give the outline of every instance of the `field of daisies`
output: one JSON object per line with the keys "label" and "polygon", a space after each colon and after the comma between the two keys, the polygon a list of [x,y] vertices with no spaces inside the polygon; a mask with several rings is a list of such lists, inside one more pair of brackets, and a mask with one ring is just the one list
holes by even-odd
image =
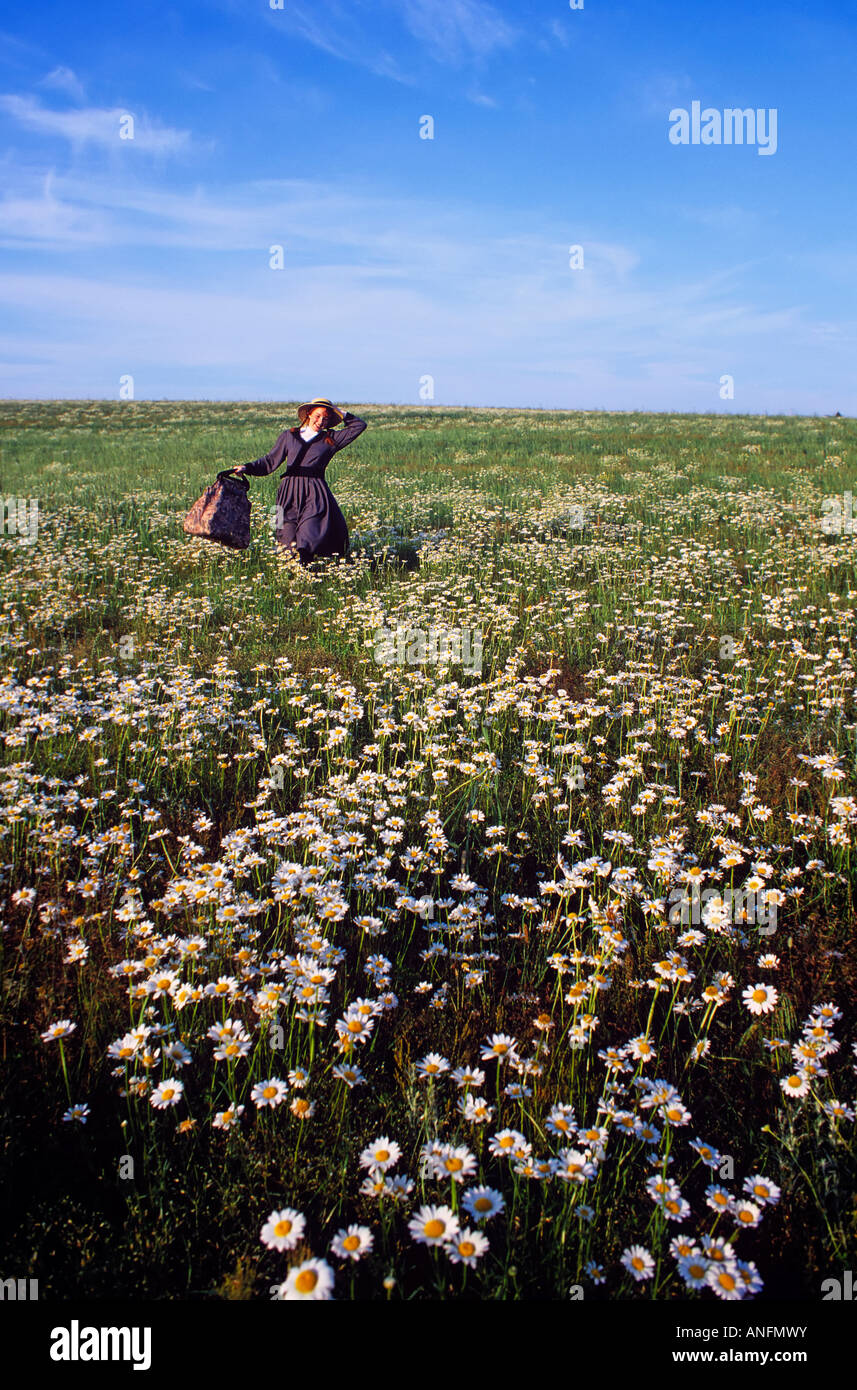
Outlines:
{"label": "field of daisies", "polygon": [[849,420],[485,411],[352,405],[369,429],[336,459],[328,477],[351,529],[352,559],[299,569],[276,547],[271,528],[277,477],[251,480],[253,543],[240,553],[183,534],[181,517],[219,469],[260,457],[294,418],[294,407],[268,404],[4,402],[0,408],[0,604],[0,888],[3,1070],[2,1277],[37,1277],[42,1299],[813,1300],[856,1259],[857,958],[851,850],[856,827],[855,556],[850,491],[857,475],[857,430]]}

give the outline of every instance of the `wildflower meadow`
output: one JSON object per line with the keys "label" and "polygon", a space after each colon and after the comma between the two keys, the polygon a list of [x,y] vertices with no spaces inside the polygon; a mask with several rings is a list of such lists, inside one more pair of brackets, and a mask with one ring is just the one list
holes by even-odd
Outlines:
{"label": "wildflower meadow", "polygon": [[4,1273],[38,1280],[42,1298],[204,1300],[824,1300],[857,1264],[854,1145],[857,963],[851,848],[856,826],[854,422],[841,419],[355,406],[369,428],[328,472],[350,530],[351,557],[300,567],[275,545],[271,523],[277,478],[251,479],[252,545],[239,552],[182,533],[182,516],[218,470],[258,457],[295,411],[281,403],[2,402],[3,535],[0,539],[0,901],[2,960]]}

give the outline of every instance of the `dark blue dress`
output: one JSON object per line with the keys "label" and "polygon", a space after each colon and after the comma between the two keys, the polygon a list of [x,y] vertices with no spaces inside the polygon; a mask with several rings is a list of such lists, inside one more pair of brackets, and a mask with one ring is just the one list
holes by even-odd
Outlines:
{"label": "dark blue dress", "polygon": [[302,440],[299,428],[288,429],[282,433],[269,453],[243,467],[245,474],[267,476],[285,461],[287,465],[278,490],[275,530],[276,539],[283,546],[295,546],[303,563],[317,556],[346,555],[349,540],[346,522],[324,476],[331,458],[366,429],[366,422],[346,411],[343,427],[335,431],[324,430],[308,442]]}

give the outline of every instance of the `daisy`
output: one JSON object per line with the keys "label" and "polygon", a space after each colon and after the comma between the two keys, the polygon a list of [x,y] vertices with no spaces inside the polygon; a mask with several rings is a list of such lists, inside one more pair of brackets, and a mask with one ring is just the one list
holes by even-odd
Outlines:
{"label": "daisy", "polygon": [[278,1299],[285,1301],[308,1300],[312,1301],[331,1300],[334,1283],[334,1272],[325,1260],[311,1258],[290,1270],[286,1280],[279,1288]]}
{"label": "daisy", "polygon": [[708,1270],[707,1283],[721,1299],[729,1301],[742,1299],[747,1291],[747,1286],[733,1262],[719,1264],[712,1264]]}
{"label": "daisy", "polygon": [[780,1085],[785,1094],[797,1098],[801,1098],[807,1095],[809,1088],[809,1081],[802,1068],[800,1072],[787,1076],[780,1081]]}
{"label": "daisy", "polygon": [[643,1247],[639,1245],[633,1245],[623,1251],[621,1262],[637,1282],[650,1278],[654,1270],[654,1261],[650,1253]]}
{"label": "daisy", "polygon": [[241,1115],[244,1110],[244,1106],[232,1104],[226,1110],[216,1113],[212,1123],[214,1128],[224,1129],[228,1129],[237,1125]]}
{"label": "daisy", "polygon": [[485,1061],[496,1060],[500,1062],[507,1061],[516,1055],[517,1041],[509,1035],[495,1034],[488,1038],[481,1054],[481,1059]]}
{"label": "daisy", "polygon": [[823,1104],[823,1110],[833,1120],[842,1119],[852,1121],[856,1118],[854,1109],[846,1104],[835,1099],[831,1099]]}
{"label": "daisy", "polygon": [[414,1241],[428,1245],[441,1245],[455,1237],[460,1229],[458,1219],[448,1206],[423,1205],[409,1223],[408,1229]]}
{"label": "daisy", "polygon": [[492,1136],[489,1142],[489,1152],[492,1156],[507,1157],[527,1157],[531,1152],[531,1146],[520,1132],[510,1129],[505,1129]]}
{"label": "daisy", "polygon": [[291,1250],[302,1241],[307,1221],[302,1214],[294,1209],[287,1208],[271,1213],[261,1230],[260,1239],[267,1248],[282,1251]]}
{"label": "daisy", "polygon": [[382,1136],[374,1141],[362,1151],[359,1161],[361,1167],[371,1170],[378,1170],[385,1172],[396,1164],[401,1156],[401,1151],[399,1145],[385,1136]]}
{"label": "daisy", "polygon": [[744,1286],[745,1294],[753,1295],[763,1289],[763,1282],[754,1263],[735,1260],[735,1266],[739,1279]]}
{"label": "daisy", "polygon": [[744,1181],[743,1188],[755,1202],[772,1205],[778,1202],[780,1198],[780,1188],[763,1176],[756,1174],[747,1177]]}
{"label": "daisy", "polygon": [[107,1055],[114,1060],[127,1061],[133,1057],[141,1045],[140,1035],[127,1034],[115,1041],[109,1046]]}
{"label": "daisy", "polygon": [[315,1102],[302,1097],[298,1097],[293,1100],[290,1105],[290,1110],[298,1119],[303,1121],[312,1118],[315,1112]]}
{"label": "daisy", "polygon": [[463,1183],[475,1172],[477,1164],[476,1157],[464,1146],[455,1146],[443,1145],[438,1149],[433,1166],[435,1175],[439,1177],[449,1176],[456,1183]]}
{"label": "daisy", "polygon": [[463,1264],[468,1267],[473,1267],[489,1248],[489,1243],[486,1237],[480,1232],[466,1228],[458,1232],[453,1238],[446,1249],[451,1261],[456,1264]]}
{"label": "daisy", "polygon": [[755,1015],[767,1014],[775,1008],[779,997],[778,991],[772,986],[763,984],[755,984],[745,988],[742,995],[742,1001],[751,1013]]}
{"label": "daisy", "polygon": [[417,1062],[415,1067],[417,1076],[421,1078],[428,1078],[439,1075],[450,1070],[450,1064],[448,1060],[439,1054],[429,1053],[426,1057]]}
{"label": "daisy", "polygon": [[697,1138],[690,1142],[690,1147],[694,1149],[698,1154],[704,1165],[712,1169],[718,1168],[722,1161],[721,1153]]}
{"label": "daisy", "polygon": [[505,1202],[501,1193],[493,1188],[482,1186],[472,1188],[464,1193],[462,1199],[462,1205],[472,1219],[479,1221],[488,1220],[503,1211],[505,1207]]}
{"label": "daisy", "polygon": [[413,1179],[401,1174],[391,1175],[383,1178],[383,1195],[401,1202],[409,1200],[414,1190],[415,1184]]}
{"label": "daisy", "polygon": [[458,1098],[457,1108],[465,1120],[471,1123],[481,1124],[489,1122],[494,1118],[495,1108],[491,1106],[480,1096],[474,1096],[468,1092],[465,1096]]}
{"label": "daisy", "polygon": [[709,1263],[702,1255],[697,1253],[679,1257],[679,1274],[688,1288],[697,1289],[705,1286],[708,1282],[708,1272],[711,1267]]}
{"label": "daisy", "polygon": [[584,1272],[594,1285],[603,1285],[606,1281],[606,1275],[603,1267],[593,1260],[589,1260],[584,1267]]}
{"label": "daisy", "polygon": [[357,1225],[351,1225],[346,1228],[339,1230],[330,1242],[330,1250],[338,1258],[356,1261],[371,1250],[374,1242],[374,1236],[368,1227]]}
{"label": "daisy", "polygon": [[705,1236],[702,1240],[702,1253],[713,1263],[732,1267],[735,1258],[733,1247],[724,1237]]}
{"label": "daisy", "polygon": [[70,1036],[77,1029],[77,1024],[68,1019],[64,1019],[51,1024],[47,1030],[41,1034],[41,1038],[45,1042],[56,1040],[60,1041]]}
{"label": "daisy", "polygon": [[288,1094],[288,1087],[280,1078],[271,1078],[258,1082],[251,1091],[251,1099],[259,1109],[267,1107],[274,1108],[281,1104],[286,1098]]}
{"label": "daisy", "polygon": [[762,1209],[751,1201],[738,1198],[733,1205],[734,1215],[737,1225],[750,1228],[758,1226],[761,1220]]}
{"label": "daisy", "polygon": [[87,1103],[78,1103],[73,1105],[63,1114],[62,1119],[65,1122],[78,1122],[85,1125],[90,1114],[90,1109]]}
{"label": "daisy", "polygon": [[177,1079],[168,1079],[161,1082],[150,1095],[150,1103],[154,1108],[163,1109],[175,1105],[181,1100],[183,1092],[183,1082]]}
{"label": "daisy", "polygon": [[357,1085],[366,1084],[366,1079],[360,1068],[354,1065],[346,1064],[342,1064],[333,1068],[332,1074],[334,1078],[344,1082],[350,1089]]}
{"label": "daisy", "polygon": [[644,1034],[631,1039],[626,1046],[628,1052],[634,1059],[646,1062],[654,1060],[656,1056],[656,1053],[648,1038]]}
{"label": "daisy", "polygon": [[577,1183],[582,1183],[594,1176],[597,1170],[595,1165],[584,1152],[575,1149],[564,1148],[558,1156],[555,1169],[556,1176],[563,1181]]}
{"label": "daisy", "polygon": [[558,1103],[553,1105],[545,1123],[546,1131],[567,1139],[572,1137],[576,1131],[576,1125],[573,1106],[566,1104]]}
{"label": "daisy", "polygon": [[689,1123],[691,1116],[689,1112],[680,1101],[670,1103],[660,1107],[659,1113],[666,1122],[674,1126],[682,1126]]}

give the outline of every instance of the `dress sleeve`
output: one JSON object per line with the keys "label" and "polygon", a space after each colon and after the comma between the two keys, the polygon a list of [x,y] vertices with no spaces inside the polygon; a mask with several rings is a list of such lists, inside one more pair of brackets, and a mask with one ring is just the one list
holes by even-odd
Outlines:
{"label": "dress sleeve", "polygon": [[281,465],[286,455],[288,431],[284,431],[278,438],[269,453],[250,463],[243,465],[243,471],[247,474],[258,476],[264,476],[269,474]]}
{"label": "dress sleeve", "polygon": [[363,420],[346,411],[344,415],[344,423],[342,428],[334,432],[332,438],[335,453],[350,444],[355,439],[367,428],[367,423]]}

